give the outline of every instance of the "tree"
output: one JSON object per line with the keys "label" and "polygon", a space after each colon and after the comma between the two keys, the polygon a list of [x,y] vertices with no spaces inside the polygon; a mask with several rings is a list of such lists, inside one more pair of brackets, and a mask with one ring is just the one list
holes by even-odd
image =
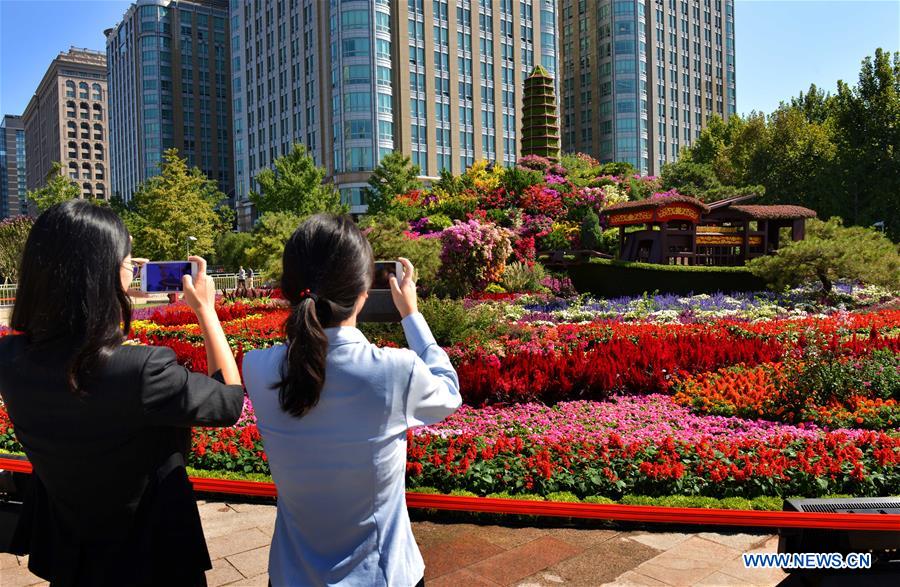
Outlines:
{"label": "tree", "polygon": [[791,98],[789,105],[792,108],[802,111],[804,115],[809,122],[824,123],[832,114],[834,106],[834,98],[828,93],[823,90],[818,89],[815,84],[811,84],[808,92],[804,94],[802,91],[798,97]]}
{"label": "tree", "polygon": [[210,265],[225,267],[228,271],[235,271],[241,266],[250,266],[247,250],[252,246],[253,239],[251,234],[246,232],[233,232],[229,231],[221,234],[216,237],[214,245],[215,251],[213,256],[210,261]]}
{"label": "tree", "polygon": [[900,164],[900,141],[900,52],[889,53],[878,48],[873,59],[868,56],[862,63],[858,84],[852,88],[840,80],[834,103],[835,134],[839,157],[837,165],[844,181],[839,182],[847,200],[846,215],[854,224],[869,225],[877,221],[885,221],[887,229],[895,238],[900,236]]}
{"label": "tree", "polygon": [[77,198],[81,195],[81,191],[78,185],[73,182],[63,174],[62,167],[59,162],[54,162],[46,178],[46,182],[44,186],[35,190],[28,192],[27,196],[29,200],[33,202],[41,214],[53,205]]}
{"label": "tree", "polygon": [[17,282],[21,260],[27,238],[34,223],[33,219],[27,216],[16,216],[0,221],[0,277],[3,283]]}
{"label": "tree", "polygon": [[139,186],[129,205],[130,210],[123,215],[134,239],[133,255],[155,259],[180,259],[186,256],[189,235],[198,239],[191,242],[190,249],[193,254],[208,255],[213,252],[215,236],[230,229],[233,221],[233,212],[225,204],[225,195],[219,190],[216,182],[208,178],[196,167],[188,169],[186,160],[179,157],[177,149],[169,149],[164,154],[160,167],[160,174],[147,180]]}
{"label": "tree", "polygon": [[340,196],[333,184],[325,183],[326,172],[324,168],[316,165],[312,157],[301,144],[295,144],[291,152],[275,159],[273,169],[265,169],[255,177],[261,191],[251,191],[249,198],[260,215],[272,212],[286,212],[301,216],[306,216],[322,212],[341,214],[345,213],[350,209],[341,203]]}
{"label": "tree", "polygon": [[701,198],[709,190],[720,188],[721,185],[710,164],[694,162],[688,159],[666,164],[662,168],[661,178],[663,191],[674,189],[683,194]]}
{"label": "tree", "polygon": [[418,178],[421,172],[420,167],[412,163],[410,159],[397,150],[386,155],[374,170],[368,182],[369,186],[367,190],[368,204],[368,213],[373,214],[387,212],[392,208],[393,200],[397,196],[423,187]]}
{"label": "tree", "polygon": [[894,289],[900,288],[900,251],[888,238],[872,229],[860,227],[844,227],[841,218],[834,217],[825,222],[817,220],[808,220],[806,237],[803,241],[790,242],[771,255],[756,258],[747,264],[752,272],[776,287],[796,286],[815,279],[821,281],[824,292],[829,293],[836,279],[850,279]]}
{"label": "tree", "polygon": [[248,263],[264,272],[268,279],[279,280],[282,274],[282,258],[286,242],[305,218],[290,212],[268,212],[259,218],[253,229],[251,245],[246,251]]}

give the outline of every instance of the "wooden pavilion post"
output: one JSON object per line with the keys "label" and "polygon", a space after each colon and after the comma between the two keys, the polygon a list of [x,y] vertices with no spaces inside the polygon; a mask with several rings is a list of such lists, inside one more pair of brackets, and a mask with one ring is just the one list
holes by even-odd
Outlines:
{"label": "wooden pavilion post", "polygon": [[749,227],[750,223],[749,220],[743,220],[743,241],[741,254],[741,258],[742,264],[746,262],[749,258]]}

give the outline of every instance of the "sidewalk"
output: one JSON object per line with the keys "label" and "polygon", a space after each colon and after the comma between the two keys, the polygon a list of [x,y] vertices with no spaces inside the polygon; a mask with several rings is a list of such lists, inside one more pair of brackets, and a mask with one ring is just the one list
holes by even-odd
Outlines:
{"label": "sidewalk", "polygon": [[[430,587],[472,587],[506,585],[522,587],[595,586],[776,586],[786,577],[780,570],[744,570],[740,557],[741,552],[776,552],[778,539],[770,534],[677,533],[596,529],[519,527],[419,521],[413,523],[413,529],[426,563],[426,584]],[[207,575],[210,587],[229,586],[266,586],[269,545],[274,527],[275,506],[266,505],[214,502],[200,502],[200,512],[214,568]],[[27,571],[27,561],[8,554],[0,554],[0,586],[19,587],[47,584]]]}

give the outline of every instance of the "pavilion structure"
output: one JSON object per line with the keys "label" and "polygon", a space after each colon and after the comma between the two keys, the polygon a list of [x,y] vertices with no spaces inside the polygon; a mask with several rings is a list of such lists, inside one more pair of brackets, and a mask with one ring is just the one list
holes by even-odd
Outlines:
{"label": "pavilion structure", "polygon": [[693,197],[677,195],[626,202],[610,206],[603,213],[607,226],[619,228],[619,258],[623,260],[662,264],[719,266],[739,266],[754,258],[771,253],[778,248],[786,228],[792,241],[804,239],[806,219],[817,217],[814,211],[805,207],[790,205],[750,205],[742,203],[755,196],[741,196],[707,204]]}

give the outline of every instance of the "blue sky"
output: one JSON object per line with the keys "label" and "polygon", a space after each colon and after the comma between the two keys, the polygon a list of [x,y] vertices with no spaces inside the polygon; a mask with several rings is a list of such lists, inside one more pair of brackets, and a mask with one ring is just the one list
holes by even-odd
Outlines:
{"label": "blue sky", "polygon": [[[737,107],[741,114],[753,110],[772,111],[779,103],[815,84],[833,92],[838,78],[853,84],[857,78],[861,60],[880,46],[893,51],[900,50],[900,0],[736,0]],[[104,49],[106,43],[101,31],[116,24],[131,2],[120,0],[0,0],[0,113],[21,114],[50,62],[57,53],[71,46]]]}

